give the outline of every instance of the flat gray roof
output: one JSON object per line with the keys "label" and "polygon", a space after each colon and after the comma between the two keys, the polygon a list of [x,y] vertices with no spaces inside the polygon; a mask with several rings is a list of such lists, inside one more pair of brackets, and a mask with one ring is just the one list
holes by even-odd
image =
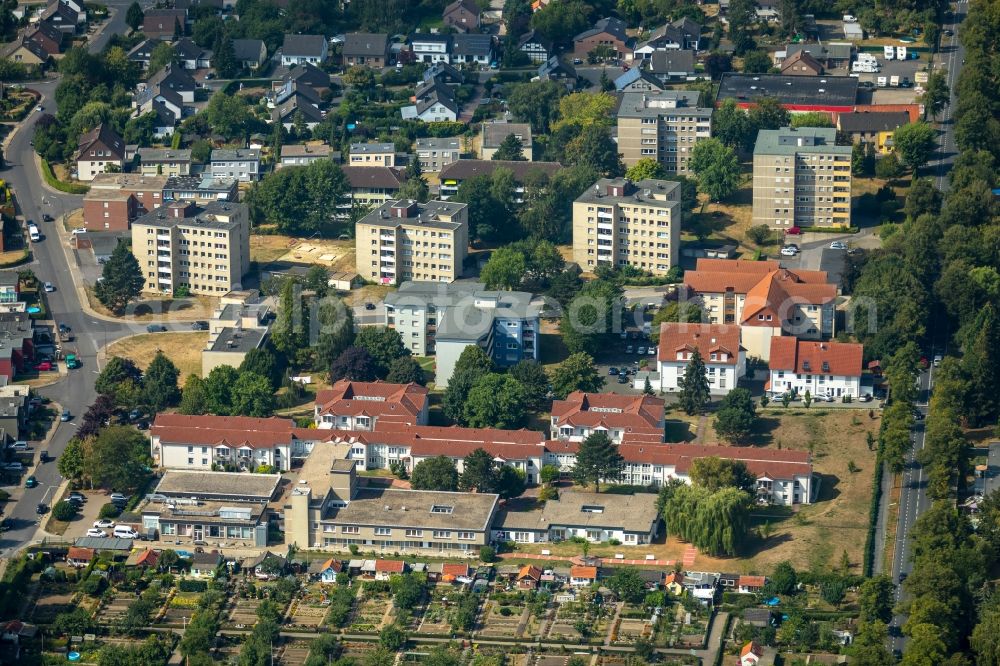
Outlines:
{"label": "flat gray roof", "polygon": [[740,103],[750,103],[762,97],[775,97],[781,105],[805,105],[819,109],[831,107],[852,107],[856,104],[858,83],[858,79],[847,76],[800,76],[769,74],[747,74],[727,73],[722,76],[716,100],[718,104],[731,97]]}
{"label": "flat gray roof", "polygon": [[114,537],[106,537],[102,538],[96,537],[82,537],[77,539],[73,544],[77,547],[98,550],[130,551],[134,540]]}
{"label": "flat gray roof", "polygon": [[350,146],[350,154],[378,153],[395,152],[395,145],[392,143],[352,143]]}
{"label": "flat gray roof", "polygon": [[391,228],[395,228],[401,225],[420,225],[453,231],[459,228],[461,223],[446,221],[439,216],[443,214],[453,218],[461,209],[468,207],[465,203],[434,200],[423,203],[416,203],[416,214],[406,218],[392,217],[391,208],[402,200],[389,201],[377,208],[361,219],[359,223]]}
{"label": "flat gray roof", "polygon": [[183,217],[172,217],[165,205],[157,208],[136,219],[132,225],[146,225],[166,228],[181,225],[198,225],[206,228],[222,230],[229,230],[238,227],[240,223],[237,219],[224,220],[216,216],[220,214],[233,218],[237,215],[238,207],[245,208],[245,204],[226,201],[211,201],[202,205],[195,206],[194,215]]}
{"label": "flat gray roof", "polygon": [[665,115],[672,115],[695,116],[710,119],[713,109],[704,107],[698,107],[699,91],[669,90],[657,93],[648,93],[632,92],[624,94],[618,111],[618,117],[635,118],[653,118]]}
{"label": "flat gray roof", "polygon": [[333,510],[324,520],[338,524],[366,526],[481,531],[486,530],[500,498],[495,494],[366,488],[359,491],[346,507]]}
{"label": "flat gray roof", "polygon": [[503,511],[495,524],[495,528],[514,529],[547,530],[552,526],[570,526],[584,528],[616,528],[632,532],[648,532],[653,523],[659,517],[656,510],[656,494],[640,493],[632,495],[620,495],[573,491],[562,491],[557,500],[548,500],[541,510],[527,511]]}
{"label": "flat gray roof", "polygon": [[786,127],[775,130],[760,130],[758,134],[754,149],[754,155],[793,155],[799,153],[833,154],[851,155],[853,146],[836,146],[836,128],[818,128],[804,127],[796,128]]}
{"label": "flat gray roof", "polygon": [[[655,192],[659,196],[667,197],[674,190],[680,187],[678,182],[665,180],[649,179],[638,181],[633,183],[624,178],[617,178],[613,179],[601,178],[593,186],[586,189],[576,200],[578,202],[608,205],[618,202],[641,202],[653,207],[670,207],[679,205],[677,201],[671,201],[656,199],[651,194]],[[630,193],[619,196],[612,196],[607,193],[608,187],[613,186],[625,187],[629,183],[632,187]],[[645,196],[645,190],[650,190],[651,196]]]}
{"label": "flat gray roof", "polygon": [[190,149],[164,149],[140,147],[137,152],[142,162],[162,162],[166,163],[185,162],[190,162],[192,158]]}
{"label": "flat gray roof", "polygon": [[220,331],[212,346],[211,351],[220,352],[246,353],[260,346],[268,331],[261,329],[241,329],[226,327]]}
{"label": "flat gray roof", "polygon": [[257,474],[230,472],[167,471],[155,489],[154,494],[185,497],[197,497],[207,499],[234,495],[245,496],[249,502],[258,497],[268,501],[274,493],[281,479],[280,475]]}

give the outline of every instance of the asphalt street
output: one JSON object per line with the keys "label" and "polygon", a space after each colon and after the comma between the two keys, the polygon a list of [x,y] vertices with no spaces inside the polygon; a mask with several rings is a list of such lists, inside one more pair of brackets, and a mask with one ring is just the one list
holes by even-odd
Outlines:
{"label": "asphalt street", "polygon": [[950,94],[950,103],[941,114],[940,121],[942,132],[940,137],[938,158],[934,167],[935,177],[939,191],[945,192],[950,188],[946,177],[954,163],[957,152],[954,130],[954,110],[957,103],[957,95],[955,91],[958,75],[965,61],[965,49],[958,40],[959,25],[966,15],[968,5],[966,0],[959,0],[950,23],[946,23],[942,28],[951,30],[953,34],[949,37],[942,37],[940,51],[937,58],[946,64],[946,79]]}
{"label": "asphalt street", "polygon": [[[53,319],[71,326],[76,340],[64,344],[64,351],[75,348],[82,361],[82,368],[69,372],[60,382],[37,391],[72,412],[74,419],[67,423],[60,423],[46,447],[53,459],[59,456],[74,433],[77,419],[88,407],[95,397],[94,382],[98,371],[97,352],[105,343],[131,332],[130,327],[116,322],[96,319],[83,313],[68,265],[73,256],[68,247],[68,239],[57,232],[58,222],[41,222],[44,212],[57,218],[81,205],[82,197],[55,192],[45,186],[37,169],[31,142],[35,123],[42,114],[34,111],[20,126],[5,152],[7,162],[0,174],[14,189],[20,215],[38,223],[45,239],[32,245],[33,260],[30,266],[40,280],[54,283],[56,291],[47,295]],[[62,480],[54,462],[37,465],[33,472],[38,482],[38,487],[23,490],[21,500],[7,504],[6,517],[11,519],[11,529],[0,536],[0,553],[6,554],[12,549],[20,548],[33,539],[38,525],[36,506],[40,503],[51,504],[52,497]],[[124,16],[129,0],[112,0],[108,4],[113,14],[101,32],[96,33],[89,47],[92,52],[100,52],[112,34],[125,32]],[[42,94],[40,104],[49,112],[55,113],[54,91],[58,81],[52,79],[37,83],[29,83],[28,87]]]}

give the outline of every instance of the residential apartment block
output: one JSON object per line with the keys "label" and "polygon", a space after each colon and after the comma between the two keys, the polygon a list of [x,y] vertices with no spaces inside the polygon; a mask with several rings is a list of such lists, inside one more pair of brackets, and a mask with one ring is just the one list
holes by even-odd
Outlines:
{"label": "residential apartment block", "polygon": [[317,161],[328,160],[339,161],[340,153],[332,150],[330,145],[319,143],[307,143],[305,144],[287,144],[281,146],[279,163],[275,165],[276,169],[292,166],[307,166]]}
{"label": "residential apartment block", "polygon": [[642,159],[654,159],[670,173],[689,174],[688,163],[697,141],[710,137],[712,109],[698,106],[699,91],[670,90],[661,92],[642,92],[624,93],[618,112],[618,146],[626,166],[631,166]]}
{"label": "residential apartment block", "polygon": [[132,249],[146,280],[143,291],[171,292],[181,285],[187,286],[192,294],[219,296],[239,287],[243,277],[249,271],[249,218],[247,208],[244,204],[216,201],[200,207],[192,203],[177,202],[162,206],[136,219],[132,226]]}
{"label": "residential apartment block", "polygon": [[439,173],[442,168],[459,160],[461,153],[461,143],[459,139],[451,138],[417,138],[415,144],[416,158],[419,162],[421,171],[427,173]]}
{"label": "residential apartment block", "polygon": [[452,203],[434,200],[424,203],[408,200],[397,200],[383,204],[356,223],[356,270],[363,278],[382,284],[394,284],[407,280],[422,280],[450,282],[461,276],[468,247],[468,205],[461,203]]}
{"label": "residential apartment block", "polygon": [[130,223],[139,215],[140,208],[134,195],[128,192],[102,189],[87,192],[83,199],[84,228],[91,231],[128,231]]}
{"label": "residential apartment block", "polygon": [[351,143],[348,162],[352,166],[363,166],[394,167],[399,166],[396,162],[396,151],[394,143]]}
{"label": "residential apartment block", "polygon": [[261,178],[260,153],[258,149],[241,149],[214,149],[211,154],[210,172],[212,177],[216,179],[225,178],[234,178],[241,182],[253,182]]}
{"label": "residential apartment block", "polygon": [[280,471],[289,471],[291,463],[294,422],[289,419],[274,418],[228,417],[209,415],[185,415],[160,413],[150,429],[151,455],[155,464],[163,468],[211,471],[214,465],[232,471],[253,471],[262,465],[269,465]]}
{"label": "residential apartment block", "polygon": [[435,377],[437,386],[446,386],[461,353],[470,345],[479,345],[499,367],[507,367],[526,359],[537,360],[539,355],[538,339],[540,307],[532,304],[532,294],[525,292],[487,290],[481,282],[466,282],[445,284],[426,281],[403,282],[397,291],[391,293],[385,298],[386,325],[398,331],[412,354],[420,356],[433,355],[437,358]]}
{"label": "residential apartment block", "polygon": [[735,260],[698,258],[695,271],[685,271],[684,284],[687,290],[686,296],[703,309],[705,322],[713,324],[739,325],[741,329],[741,342],[748,355],[767,361],[770,357],[772,339],[785,335],[814,340],[832,338],[835,334],[837,287],[830,282],[826,272],[782,268],[778,261],[751,262]]}
{"label": "residential apartment block", "polygon": [[848,227],[851,220],[851,162],[852,146],[836,146],[836,130],[832,128],[794,128],[786,127],[776,130],[760,130],[754,150],[753,163],[753,222],[777,228],[806,227]]}
{"label": "residential apartment block", "polygon": [[139,213],[146,213],[160,206],[164,200],[164,191],[168,183],[168,176],[144,176],[136,174],[116,173],[104,173],[96,175],[90,184],[90,195],[100,192],[110,192],[133,195],[139,207]]}
{"label": "residential apartment block", "polygon": [[678,262],[681,225],[680,184],[670,181],[649,179],[634,183],[624,178],[604,179],[599,180],[576,199],[573,205],[573,260],[585,271],[594,271],[598,263],[604,262],[614,266],[630,265],[656,275],[666,275]]}
{"label": "residential apartment block", "polygon": [[646,395],[633,396],[610,393],[587,393],[575,391],[564,400],[553,400],[551,412],[551,438],[580,441],[597,432],[604,432],[614,443],[621,443],[626,436],[632,441],[664,442],[664,399]]}
{"label": "residential apartment block", "polygon": [[861,384],[863,351],[863,345],[854,343],[822,342],[804,341],[789,337],[772,339],[769,367],[771,376],[764,389],[777,399],[787,393],[803,396],[807,391],[815,398],[828,398],[839,399],[845,396],[858,399],[862,394]]}
{"label": "residential apartment block", "polygon": [[533,161],[533,149],[531,128],[530,124],[494,121],[483,123],[481,131],[481,159],[486,160],[492,160],[495,153],[506,138],[512,135],[520,141],[522,146],[522,154],[526,161]]}
{"label": "residential apartment block", "polygon": [[158,175],[171,176],[185,176],[190,174],[192,159],[190,149],[161,149],[140,147],[137,152],[139,161],[138,171],[144,176],[154,176]]}
{"label": "residential apartment block", "polygon": [[271,305],[267,303],[257,302],[255,290],[251,292],[233,292],[221,298],[221,308],[215,312],[213,319],[209,321],[209,338],[202,352],[202,376],[206,377],[215,368],[222,365],[239,368],[248,353],[252,350],[262,348],[269,339],[272,316]]}
{"label": "residential apartment block", "polygon": [[397,384],[381,382],[358,382],[345,379],[338,381],[329,389],[318,391],[314,411],[315,422],[318,429],[353,430],[361,431],[373,429],[377,423],[394,423],[412,426],[428,424],[428,389],[415,384]]}
{"label": "residential apartment block", "polygon": [[[733,325],[693,324],[674,322],[661,323],[657,357],[657,373],[647,375],[654,389],[666,392],[677,392],[694,351],[698,350],[704,362],[710,393],[714,395],[724,395],[737,386],[738,380],[746,374],[746,351],[741,344],[740,327]],[[640,383],[645,381],[645,376],[636,378],[636,385],[641,387]]]}

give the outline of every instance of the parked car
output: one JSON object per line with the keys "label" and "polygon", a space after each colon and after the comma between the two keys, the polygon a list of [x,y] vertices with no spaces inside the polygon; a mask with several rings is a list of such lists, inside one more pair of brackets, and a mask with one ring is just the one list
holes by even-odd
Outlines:
{"label": "parked car", "polygon": [[847,250],[848,248],[847,243],[840,241],[835,241],[830,244],[829,248],[833,250]]}
{"label": "parked car", "polygon": [[116,526],[113,520],[107,519],[101,519],[94,522],[93,525],[94,528],[103,529],[112,529]]}
{"label": "parked car", "polygon": [[146,328],[147,332],[151,333],[164,332],[167,330],[165,326],[160,324],[149,324]]}
{"label": "parked car", "polygon": [[54,219],[52,215],[46,213],[42,215],[42,220],[46,222],[50,222],[54,221]]}
{"label": "parked car", "polygon": [[19,452],[23,452],[28,450],[29,448],[28,442],[23,440],[18,440],[8,446],[13,450]]}
{"label": "parked car", "polygon": [[130,422],[133,422],[139,419],[142,415],[141,411],[137,409],[132,409],[129,413],[128,417]]}
{"label": "parked car", "polygon": [[25,488],[35,488],[38,484],[36,477],[33,474],[25,479]]}
{"label": "parked car", "polygon": [[625,352],[626,354],[630,354],[634,353],[634,348],[632,345],[628,345],[627,347],[626,345]]}
{"label": "parked car", "polygon": [[943,360],[941,355],[935,355],[933,358],[933,366],[935,367],[939,367],[939,366],[942,361]]}
{"label": "parked car", "polygon": [[192,323],[191,328],[196,331],[204,331],[209,330],[209,325],[207,321],[200,320]]}
{"label": "parked car", "polygon": [[800,227],[796,226],[792,226],[784,232],[788,235],[800,235],[803,233]]}
{"label": "parked car", "polygon": [[619,372],[618,368],[611,366],[613,367],[609,367],[609,370],[608,375],[610,376],[614,376],[619,374]]}
{"label": "parked car", "polygon": [[857,399],[861,402],[868,402],[872,400],[872,395],[870,394],[863,394]]}
{"label": "parked car", "polygon": [[780,253],[783,256],[790,256],[794,257],[799,253],[799,249],[795,245],[790,245],[781,248]]}
{"label": "parked car", "polygon": [[48,512],[48,506],[43,503],[39,503],[36,507],[36,513],[39,515],[43,515]]}
{"label": "parked car", "polygon": [[45,282],[43,286],[44,291],[47,293],[51,293],[56,291],[56,289],[54,285],[50,282]]}
{"label": "parked car", "polygon": [[62,412],[60,419],[61,422],[67,422],[71,420],[72,416],[70,410],[64,409]]}
{"label": "parked car", "polygon": [[122,504],[127,503],[128,497],[121,493],[112,493],[109,498],[111,503],[117,504],[121,503]]}
{"label": "parked car", "polygon": [[10,462],[4,464],[4,468],[9,471],[13,471],[19,473],[24,471],[24,467],[22,463],[18,462]]}
{"label": "parked car", "polygon": [[630,381],[629,380],[627,375],[619,375],[617,381],[620,384],[626,384]]}
{"label": "parked car", "polygon": [[73,491],[69,493],[67,500],[73,501],[86,502],[88,498],[81,493],[77,491]]}
{"label": "parked car", "polygon": [[36,364],[35,369],[37,371],[53,371],[53,364],[48,361],[44,361]]}
{"label": "parked car", "polygon": [[100,538],[104,538],[108,536],[107,532],[101,529],[93,528],[87,530],[86,535],[88,537]]}
{"label": "parked car", "polygon": [[43,464],[48,462],[51,459],[47,450],[41,450],[39,457],[39,462]]}
{"label": "parked car", "polygon": [[74,235],[76,235],[84,234],[88,231],[84,228],[74,228],[71,233]]}

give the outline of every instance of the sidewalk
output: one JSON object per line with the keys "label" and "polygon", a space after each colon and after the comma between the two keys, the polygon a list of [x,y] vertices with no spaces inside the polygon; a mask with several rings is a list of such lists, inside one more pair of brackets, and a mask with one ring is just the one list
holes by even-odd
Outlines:
{"label": "sidewalk", "polygon": [[[675,564],[673,560],[619,559],[611,559],[593,558],[598,560],[598,566],[642,566],[671,567]],[[569,561],[575,564],[582,564],[583,560],[580,556],[567,557],[554,555],[531,554],[525,553],[513,552],[511,553],[502,553],[497,556],[502,559],[518,559],[544,561]]]}

